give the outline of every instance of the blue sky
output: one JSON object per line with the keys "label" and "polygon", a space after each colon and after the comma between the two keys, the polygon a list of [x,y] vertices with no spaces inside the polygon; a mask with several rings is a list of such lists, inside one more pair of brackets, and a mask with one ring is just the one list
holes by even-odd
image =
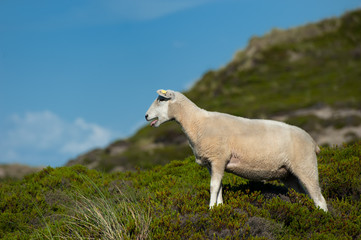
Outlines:
{"label": "blue sky", "polygon": [[251,36],[262,35],[276,27],[283,29],[317,21],[327,17],[339,16],[344,12],[361,6],[361,0],[305,0],[301,1],[283,0],[81,0],[51,1],[47,0],[0,0],[0,163],[20,163],[32,165],[62,166],[70,159],[95,147],[102,147],[115,140],[129,136],[146,123],[144,119],[145,111],[156,96],[155,90],[162,88],[181,91],[187,89],[208,70],[217,69],[231,60],[236,51],[245,47]]}

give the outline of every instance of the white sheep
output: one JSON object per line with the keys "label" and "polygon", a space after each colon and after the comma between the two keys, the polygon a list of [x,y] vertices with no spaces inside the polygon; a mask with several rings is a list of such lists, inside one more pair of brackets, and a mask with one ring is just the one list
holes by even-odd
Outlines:
{"label": "white sheep", "polygon": [[180,124],[188,139],[198,164],[206,166],[211,175],[210,192],[210,208],[217,204],[223,203],[221,182],[225,171],[252,180],[270,180],[281,179],[287,187],[291,187],[300,192],[306,192],[313,200],[315,205],[327,212],[327,205],[319,186],[317,162],[316,154],[320,149],[308,133],[297,127],[271,120],[253,120],[217,112],[211,112],[201,109],[181,93],[170,90],[158,90],[159,97],[152,103],[145,116],[147,121],[151,121],[150,125],[156,127],[167,121],[174,120]]}

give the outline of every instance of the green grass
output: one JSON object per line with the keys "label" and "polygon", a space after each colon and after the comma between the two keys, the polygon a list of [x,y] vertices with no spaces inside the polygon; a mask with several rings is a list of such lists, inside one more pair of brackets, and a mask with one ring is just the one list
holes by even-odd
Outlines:
{"label": "green grass", "polygon": [[288,191],[281,183],[274,181],[265,183],[249,181],[231,174],[226,174],[223,181],[224,204],[208,210],[210,176],[207,170],[197,165],[192,157],[179,161],[173,161],[168,165],[155,167],[153,170],[111,174],[102,173],[79,166],[56,168],[48,168],[21,181],[0,182],[0,239],[174,239],[341,239],[357,239],[361,237],[361,142],[340,147],[323,147],[319,156],[319,168],[320,184],[329,208],[329,213],[316,209],[311,199],[292,190]]}

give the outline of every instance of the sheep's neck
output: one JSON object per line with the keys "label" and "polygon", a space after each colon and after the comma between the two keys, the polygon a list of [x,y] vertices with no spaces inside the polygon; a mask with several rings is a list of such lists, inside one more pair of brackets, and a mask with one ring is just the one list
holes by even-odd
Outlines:
{"label": "sheep's neck", "polygon": [[175,119],[181,126],[183,131],[186,135],[192,147],[197,140],[199,132],[200,123],[202,112],[203,110],[198,107],[193,103],[188,100],[188,101],[183,102],[182,104],[178,104],[177,109],[175,115]]}

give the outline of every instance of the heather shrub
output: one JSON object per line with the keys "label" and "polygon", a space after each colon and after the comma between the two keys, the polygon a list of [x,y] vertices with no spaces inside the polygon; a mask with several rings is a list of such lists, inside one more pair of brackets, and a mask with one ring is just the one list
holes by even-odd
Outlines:
{"label": "heather shrub", "polygon": [[307,196],[285,188],[279,181],[263,182],[254,182],[226,173],[223,182],[224,204],[209,210],[209,174],[207,170],[197,165],[193,156],[181,161],[173,161],[169,164],[145,171],[105,174],[79,166],[56,168],[47,168],[20,181],[0,182],[0,238],[5,239],[151,239],[357,239],[361,237],[361,204],[360,197],[361,161],[361,142],[337,147],[323,147],[319,156],[319,174],[321,187],[329,208],[327,213],[315,207],[313,201]]}

